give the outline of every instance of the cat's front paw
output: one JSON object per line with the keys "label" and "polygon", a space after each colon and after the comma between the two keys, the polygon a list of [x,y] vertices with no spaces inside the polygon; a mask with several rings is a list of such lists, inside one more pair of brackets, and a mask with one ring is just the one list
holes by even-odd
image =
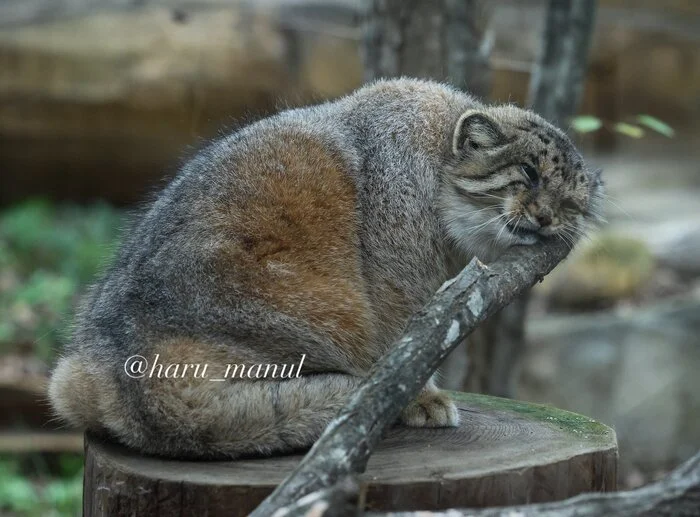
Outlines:
{"label": "cat's front paw", "polygon": [[446,393],[439,391],[424,391],[404,409],[401,415],[400,422],[405,425],[413,427],[454,427],[458,425],[459,421],[458,411],[456,406]]}

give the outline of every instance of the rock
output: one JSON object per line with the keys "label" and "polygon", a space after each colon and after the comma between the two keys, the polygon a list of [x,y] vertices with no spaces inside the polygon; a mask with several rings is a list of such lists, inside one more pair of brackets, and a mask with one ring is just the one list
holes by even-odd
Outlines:
{"label": "rock", "polygon": [[543,284],[542,288],[545,293],[549,306],[556,309],[589,309],[609,306],[618,301],[633,297],[648,283],[654,270],[654,258],[643,241],[619,235],[604,234],[596,237],[590,242],[581,244],[564,263],[557,268]]}
{"label": "rock", "polygon": [[664,242],[657,244],[654,251],[660,263],[687,278],[693,278],[700,277],[700,223],[695,225],[686,225],[685,231],[672,232]]}
{"label": "rock", "polygon": [[[650,193],[644,196],[634,195],[626,203],[633,211],[631,215],[636,221],[615,225],[615,233],[623,233],[631,237],[644,241],[659,265],[673,271],[685,279],[700,277],[700,206],[697,202],[697,198],[700,194],[700,189],[686,188],[680,196],[678,190],[672,190],[671,195],[667,194]],[[691,207],[686,195],[693,195]],[[671,209],[668,205],[675,201],[675,205]]]}

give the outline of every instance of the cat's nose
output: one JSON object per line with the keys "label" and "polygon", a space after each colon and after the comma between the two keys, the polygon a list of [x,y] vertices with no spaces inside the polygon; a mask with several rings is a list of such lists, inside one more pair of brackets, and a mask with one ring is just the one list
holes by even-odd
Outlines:
{"label": "cat's nose", "polygon": [[552,222],[551,216],[547,214],[537,214],[536,218],[541,227],[545,227],[550,225]]}

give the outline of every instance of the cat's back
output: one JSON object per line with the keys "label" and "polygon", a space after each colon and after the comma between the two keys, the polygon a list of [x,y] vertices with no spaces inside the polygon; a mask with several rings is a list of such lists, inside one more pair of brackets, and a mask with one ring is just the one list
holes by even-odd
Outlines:
{"label": "cat's back", "polygon": [[[92,329],[96,323],[115,326],[114,336],[124,335],[124,322],[142,329],[192,330],[212,323],[201,315],[204,310],[245,326],[253,305],[268,307],[304,322],[322,322],[336,340],[364,340],[373,327],[377,310],[393,329],[405,316],[406,299],[433,290],[435,272],[424,264],[436,262],[430,242],[436,229],[430,207],[435,186],[433,164],[445,143],[445,126],[468,98],[443,85],[414,79],[376,82],[338,101],[287,111],[259,121],[209,144],[186,164],[127,235],[116,263],[95,290],[82,320]],[[406,174],[422,174],[420,179],[399,176]]]}
{"label": "cat's back", "polygon": [[357,192],[353,177],[358,167],[349,140],[341,137],[342,124],[332,122],[333,104],[318,107],[293,110],[257,122],[210,144],[189,161],[127,233],[115,262],[86,300],[78,320],[78,341],[122,348],[121,341],[139,349],[141,340],[133,336],[158,333],[194,332],[214,336],[221,321],[240,330],[265,325],[264,317],[274,318],[273,313],[302,322],[321,322],[325,334],[339,342],[358,345],[368,339],[372,324],[362,276],[357,216]]}

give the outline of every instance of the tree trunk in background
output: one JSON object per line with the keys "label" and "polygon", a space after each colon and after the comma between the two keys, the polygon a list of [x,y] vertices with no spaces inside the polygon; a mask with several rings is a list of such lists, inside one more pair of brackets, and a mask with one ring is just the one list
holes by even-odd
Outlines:
{"label": "tree trunk in background", "polygon": [[541,54],[538,62],[532,73],[530,88],[530,105],[537,113],[558,126],[567,127],[569,119],[575,115],[582,95],[588,55],[595,20],[596,0],[549,0]]}
{"label": "tree trunk in background", "polygon": [[474,392],[488,393],[498,396],[514,398],[516,389],[517,372],[524,349],[525,329],[525,317],[529,295],[529,290],[488,320],[470,337],[465,345],[471,364],[462,383],[463,389]]}
{"label": "tree trunk in background", "polygon": [[[595,20],[596,0],[549,0],[540,56],[532,74],[530,89],[530,103],[533,110],[556,125],[566,129],[570,118],[575,115],[582,96],[589,48]],[[525,348],[525,317],[531,293],[527,292],[483,325],[479,333],[473,336],[469,355],[471,363],[466,381],[459,389],[471,391],[476,390],[500,396],[513,397],[515,393],[518,367]]]}
{"label": "tree trunk in background", "polygon": [[[588,56],[595,18],[597,0],[549,0],[540,56],[531,76],[530,93],[531,108],[546,119],[564,129],[568,128],[568,120],[576,114],[582,96]],[[527,292],[486,323],[486,337],[481,344],[478,340],[474,349],[486,357],[484,377],[476,386],[491,394],[511,397],[515,395],[516,371],[525,347],[525,317],[531,292]],[[463,389],[471,388],[475,383],[468,378],[468,383]]]}
{"label": "tree trunk in background", "polygon": [[433,79],[446,82],[479,96],[485,96],[489,89],[489,68],[488,64],[489,46],[484,29],[486,25],[486,15],[483,0],[373,0],[365,20],[363,53],[365,68],[365,80],[386,77],[408,76]]}
{"label": "tree trunk in background", "polygon": [[[364,52],[366,80],[404,75],[442,80],[485,98],[489,89],[488,58],[488,40],[483,29],[486,25],[484,4],[478,0],[445,0],[432,2],[417,0],[374,0],[366,19]],[[594,22],[595,0],[549,0],[540,60],[533,74],[530,94],[534,110],[559,125],[575,113],[582,91],[588,50]],[[443,366],[441,384],[444,388],[488,393],[511,398],[515,393],[516,372],[524,349],[524,328],[529,294],[527,293],[488,320],[462,345],[453,352]]]}
{"label": "tree trunk in background", "polygon": [[[487,24],[486,3],[480,0],[373,0],[365,23],[364,61],[366,82],[381,77],[408,76],[433,79],[449,83],[482,98],[488,95],[490,84],[489,63],[490,42],[484,29]],[[496,316],[476,330],[472,338],[454,350],[441,369],[441,386],[448,389],[488,392],[489,362],[487,355],[491,339],[496,338],[496,323],[500,317]]]}

